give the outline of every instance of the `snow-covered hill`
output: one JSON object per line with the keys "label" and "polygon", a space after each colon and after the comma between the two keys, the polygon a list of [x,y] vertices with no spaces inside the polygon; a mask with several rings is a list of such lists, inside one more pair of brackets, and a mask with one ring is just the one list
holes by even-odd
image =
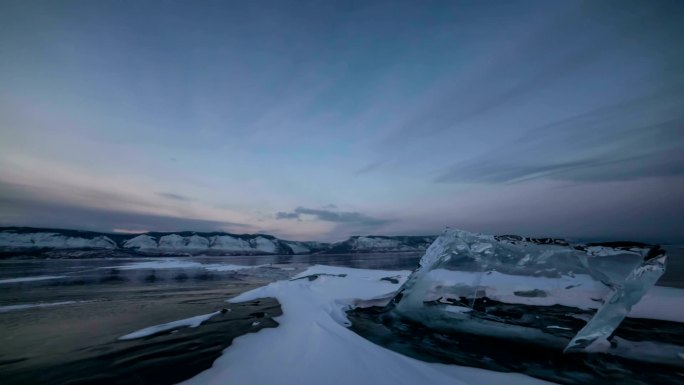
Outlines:
{"label": "snow-covered hill", "polygon": [[69,248],[89,248],[112,249],[117,248],[117,244],[113,240],[106,236],[102,235],[91,237],[73,236],[52,232],[30,232],[26,233],[7,231],[2,231],[0,234],[0,247],[7,248],[56,248],[60,249]]}
{"label": "snow-covered hill", "polygon": [[282,240],[272,236],[263,234],[244,234],[240,235],[218,232],[209,233],[193,232],[161,233],[152,232],[143,234],[108,234],[93,232],[71,230],[9,227],[0,229],[0,252],[11,253],[26,251],[37,253],[49,250],[106,250],[147,254],[188,254],[245,255],[339,253],[355,253],[424,251],[435,237],[397,237],[375,236],[356,236],[335,244]]}
{"label": "snow-covered hill", "polygon": [[[276,238],[268,236],[258,236],[251,238],[243,238],[238,236],[228,235],[221,235],[203,236],[195,234],[188,236],[184,236],[177,234],[171,234],[155,237],[147,234],[143,234],[125,241],[121,246],[122,248],[139,250],[144,251],[160,251],[164,252],[185,251],[202,251],[211,250],[232,253],[245,253],[250,254],[254,253],[267,254],[292,254],[295,252],[286,243],[281,241]],[[306,254],[312,252],[308,248],[304,248]]]}

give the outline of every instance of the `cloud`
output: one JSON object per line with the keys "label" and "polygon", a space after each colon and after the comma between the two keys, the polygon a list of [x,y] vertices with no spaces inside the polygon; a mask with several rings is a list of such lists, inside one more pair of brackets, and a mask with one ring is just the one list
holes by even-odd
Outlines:
{"label": "cloud", "polygon": [[[568,4],[550,5],[544,18],[539,18],[529,10],[520,14],[514,23],[502,17],[502,24],[477,40],[487,50],[477,51],[461,63],[461,67],[423,94],[417,94],[414,102],[399,112],[397,120],[388,122],[385,136],[376,142],[374,150],[404,172],[418,171],[439,183],[508,183],[541,178],[576,181],[632,180],[650,176],[677,176],[684,168],[684,77],[677,70],[684,62],[682,51],[669,48],[683,34],[675,20],[680,13],[638,2],[630,2],[618,11],[610,6]],[[373,170],[377,163],[371,163],[355,172],[359,174]],[[468,50],[468,42],[462,42],[461,49]]]}
{"label": "cloud", "polygon": [[[666,95],[649,99],[645,98],[600,109],[532,129],[517,138],[483,155],[457,163],[440,172],[434,180],[439,183],[508,183],[542,178],[573,181],[602,181],[631,180],[656,176],[676,176],[684,174],[684,93],[673,101]],[[660,106],[668,104],[682,108],[672,110]]]}
{"label": "cloud", "polygon": [[275,218],[280,220],[281,219],[299,219],[299,214],[295,212],[289,212],[291,213],[283,212],[278,212],[275,214]]}
{"label": "cloud", "polygon": [[140,234],[149,232],[148,230],[138,229],[120,229],[116,228],[112,230],[114,233],[129,234]]}
{"label": "cloud", "polygon": [[[416,104],[416,109],[397,127],[390,142],[405,143],[407,139],[414,140],[449,131],[462,130],[465,123],[522,108],[533,100],[543,114],[547,106],[567,95],[570,109],[586,100],[588,105],[601,103],[592,99],[605,91],[609,98],[623,97],[618,87],[633,80],[640,86],[630,89],[631,95],[650,89],[675,83],[679,76],[670,72],[669,67],[680,65],[683,59],[680,51],[666,48],[681,35],[682,28],[676,28],[676,12],[668,12],[666,8],[635,2],[619,10],[609,7],[579,5],[571,3],[536,6],[545,16],[539,19],[534,11],[521,12],[513,19],[502,18],[502,24],[491,30],[507,34],[478,38],[479,44],[493,46],[483,54],[475,54],[466,62],[473,64],[437,85],[428,99]],[[647,88],[642,88],[631,70],[648,72]],[[643,63],[638,64],[631,58],[647,56]],[[550,100],[537,98],[549,89]],[[596,84],[596,92],[587,84],[578,85],[577,81]],[[481,23],[473,28],[484,28]],[[461,44],[467,48],[467,42]]]}
{"label": "cloud", "polygon": [[371,172],[375,170],[387,162],[386,160],[378,160],[380,161],[375,161],[370,163],[363,167],[357,170],[354,174],[357,176],[365,174]]}
{"label": "cloud", "polygon": [[195,199],[181,195],[172,193],[164,192],[158,192],[160,193],[156,193],[156,195],[174,200],[181,201],[192,201]]}
{"label": "cloud", "polygon": [[457,166],[438,176],[435,181],[439,183],[461,182],[472,183],[514,183],[543,178],[560,180],[579,181],[596,181],[629,180],[652,176],[674,176],[684,174],[684,163],[673,163],[670,156],[660,157],[656,155],[645,155],[643,156],[625,156],[615,159],[589,158],[575,161],[559,162],[549,162],[545,164],[524,165],[506,164],[490,161],[483,161],[476,165],[472,165],[467,167]]}
{"label": "cloud", "polygon": [[291,212],[280,212],[276,213],[276,219],[284,219],[288,220],[295,219],[300,219],[304,215],[311,216],[320,221],[329,222],[338,224],[351,225],[362,228],[375,227],[383,226],[392,222],[391,220],[372,217],[358,212],[346,212],[323,209],[317,209],[301,207],[297,207]]}
{"label": "cloud", "polygon": [[15,198],[2,198],[0,202],[0,209],[5,214],[0,219],[0,224],[4,225],[83,229],[107,232],[124,232],[135,233],[149,230],[158,231],[181,231],[185,230],[206,231],[251,232],[252,228],[246,224],[148,214],[76,206],[72,205],[53,202],[41,202]]}
{"label": "cloud", "polygon": [[[228,221],[182,217],[171,214],[141,212],[119,207],[115,205],[85,206],[80,201],[62,201],[53,195],[43,193],[46,189],[0,181],[0,225],[66,228],[82,229],[107,232],[118,230],[135,231],[179,231],[184,230],[207,231],[256,232],[256,227],[247,224]],[[120,197],[115,195],[102,197],[91,191],[80,191],[86,198],[92,194],[99,201],[115,200]]]}

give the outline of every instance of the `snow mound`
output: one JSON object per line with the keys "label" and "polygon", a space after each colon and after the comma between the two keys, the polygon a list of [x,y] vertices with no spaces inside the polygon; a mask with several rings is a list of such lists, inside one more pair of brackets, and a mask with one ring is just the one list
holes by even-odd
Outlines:
{"label": "snow mound", "polygon": [[[422,362],[383,348],[359,336],[346,327],[349,323],[344,311],[359,301],[388,297],[406,280],[410,272],[355,269],[326,266],[314,266],[288,281],[279,281],[242,294],[229,301],[234,302],[251,301],[259,298],[274,297],[281,303],[283,315],[274,319],[281,325],[273,329],[263,329],[256,333],[239,337],[209,369],[182,383],[187,385],[262,384],[297,385],[339,384],[412,385],[424,383],[449,385],[470,384],[508,385],[512,383],[541,385],[547,382],[519,374],[493,372],[481,369]],[[384,277],[398,277],[399,283],[390,283]]]}

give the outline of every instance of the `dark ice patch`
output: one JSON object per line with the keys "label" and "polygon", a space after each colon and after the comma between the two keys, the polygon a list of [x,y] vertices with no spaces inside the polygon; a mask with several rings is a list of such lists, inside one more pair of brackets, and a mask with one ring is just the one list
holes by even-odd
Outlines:
{"label": "dark ice patch", "polygon": [[[82,351],[75,351],[69,362],[56,364],[46,364],[12,370],[5,366],[0,373],[0,383],[7,385],[40,384],[49,385],[143,384],[170,385],[184,381],[211,367],[213,363],[232,342],[234,338],[266,328],[278,327],[278,323],[271,318],[283,315],[280,305],[275,299],[268,298],[235,304],[230,304],[228,309],[206,321],[198,328],[185,328],[135,340],[117,341],[90,347]],[[13,362],[0,362],[0,364],[9,364]]]}
{"label": "dark ice patch", "polygon": [[309,281],[313,281],[317,279],[321,276],[341,277],[345,277],[348,275],[346,274],[333,274],[323,273],[319,273],[317,274],[313,274],[297,278],[291,279],[291,281],[299,280],[304,279],[308,279]]}
{"label": "dark ice patch", "polygon": [[393,284],[398,284],[399,282],[399,281],[398,277],[384,277],[379,280],[383,281],[387,281]]}
{"label": "dark ice patch", "polygon": [[514,295],[521,297],[545,297],[548,295],[545,291],[537,289],[533,289],[535,290],[520,291],[516,291],[515,290]]}
{"label": "dark ice patch", "polygon": [[[467,333],[445,328],[428,328],[421,324],[403,317],[397,317],[382,307],[355,308],[347,312],[352,331],[381,346],[419,360],[454,365],[462,365],[504,372],[516,372],[565,385],[593,385],[616,384],[641,385],[667,385],[681,383],[681,366],[675,366],[671,363],[638,361],[610,354],[592,353],[563,354],[563,347],[586,323],[578,317],[584,315],[592,315],[592,311],[556,305],[545,307],[502,303],[491,299],[483,300],[477,299],[470,315],[485,322],[497,320],[511,324],[540,330],[558,343],[554,345],[532,340],[521,339],[513,335],[508,338],[492,335]],[[674,322],[627,318],[615,332],[615,336],[632,341],[660,342],[669,344],[684,345],[684,335],[681,324]],[[434,306],[449,306],[445,303],[462,304],[454,299],[434,300]],[[547,328],[551,324],[560,328]]]}

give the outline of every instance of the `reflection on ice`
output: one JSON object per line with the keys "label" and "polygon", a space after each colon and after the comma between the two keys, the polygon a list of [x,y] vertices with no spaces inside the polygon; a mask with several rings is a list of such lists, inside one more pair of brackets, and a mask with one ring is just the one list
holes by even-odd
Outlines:
{"label": "reflection on ice", "polygon": [[134,270],[157,269],[204,269],[210,271],[235,271],[245,269],[249,269],[269,266],[271,265],[245,265],[223,264],[206,264],[197,262],[174,259],[163,259],[157,260],[131,263],[126,265],[107,267],[105,268],[114,268],[122,270]]}
{"label": "reflection on ice", "polygon": [[[665,270],[666,254],[660,248],[634,243],[583,245],[572,245],[562,240],[525,238],[514,236],[492,236],[447,229],[431,246],[420,261],[420,267],[409,279],[394,299],[392,312],[431,327],[453,329],[474,333],[525,336],[544,339],[571,338],[565,350],[595,350],[607,346],[607,340],[634,306],[655,283]],[[546,324],[544,319],[558,319],[559,304],[567,316],[572,316],[574,308],[578,314],[596,310],[589,322],[579,330],[573,321],[566,325]],[[505,305],[520,304],[541,307],[538,314],[519,314]],[[557,331],[553,336],[546,335],[550,329]]]}

